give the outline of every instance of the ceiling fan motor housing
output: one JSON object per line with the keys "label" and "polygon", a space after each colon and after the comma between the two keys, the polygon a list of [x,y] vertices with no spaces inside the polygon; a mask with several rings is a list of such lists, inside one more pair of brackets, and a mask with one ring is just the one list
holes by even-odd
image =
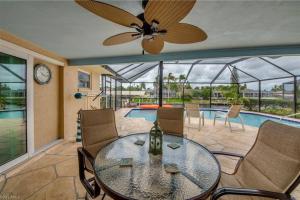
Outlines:
{"label": "ceiling fan motor housing", "polygon": [[153,36],[161,34],[164,34],[168,31],[164,30],[158,30],[158,26],[159,22],[155,20],[153,20],[151,25],[147,23],[144,17],[144,13],[142,13],[137,16],[143,23],[143,27],[142,28],[136,27],[136,30],[142,34],[146,39],[150,39],[154,37]]}

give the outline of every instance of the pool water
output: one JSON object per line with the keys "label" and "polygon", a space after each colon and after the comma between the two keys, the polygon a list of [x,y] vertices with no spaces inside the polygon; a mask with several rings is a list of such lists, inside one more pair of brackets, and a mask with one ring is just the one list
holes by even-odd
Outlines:
{"label": "pool water", "polygon": [[[295,122],[287,120],[281,120],[278,118],[256,114],[250,113],[240,113],[241,117],[246,125],[255,127],[259,127],[261,124],[267,120],[271,120],[275,121],[300,128],[300,122]],[[148,121],[153,122],[156,120],[156,110],[149,110],[133,109],[128,113],[127,113],[126,117],[135,118],[143,118]],[[208,110],[203,110],[205,119],[209,119],[213,120],[215,112],[216,111]],[[239,119],[237,118],[235,119],[230,119],[231,122],[240,123]],[[221,119],[216,119],[219,120],[223,120]]]}
{"label": "pool water", "polygon": [[10,119],[19,118],[23,118],[24,113],[22,112],[24,111],[0,111],[0,119]]}

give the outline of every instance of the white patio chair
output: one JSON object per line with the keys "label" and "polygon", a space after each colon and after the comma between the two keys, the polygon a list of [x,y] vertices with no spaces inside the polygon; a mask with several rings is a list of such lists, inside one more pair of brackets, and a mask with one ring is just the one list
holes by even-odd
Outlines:
{"label": "white patio chair", "polygon": [[230,131],[232,131],[232,127],[231,125],[230,118],[239,118],[239,119],[241,122],[242,128],[244,132],[245,130],[244,124],[243,120],[240,115],[241,105],[232,105],[228,111],[227,113],[219,111],[216,111],[214,117],[214,126],[217,118],[221,118],[225,119],[225,125],[227,124],[227,120],[229,125]]}
{"label": "white patio chair", "polygon": [[199,125],[198,126],[198,130],[200,130],[201,126],[201,120],[202,122],[202,126],[204,126],[204,115],[203,111],[200,111],[200,109],[199,104],[187,104],[185,105],[186,111],[186,117],[188,117],[188,121],[189,125],[191,123],[190,120],[191,117],[196,118],[198,118]]}

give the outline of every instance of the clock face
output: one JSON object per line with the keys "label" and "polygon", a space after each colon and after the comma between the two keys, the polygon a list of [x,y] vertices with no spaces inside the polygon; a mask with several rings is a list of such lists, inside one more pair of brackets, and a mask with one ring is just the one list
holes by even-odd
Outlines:
{"label": "clock face", "polygon": [[51,78],[51,72],[49,68],[45,65],[41,65],[39,64],[35,66],[34,73],[35,80],[40,84],[45,84],[49,82]]}

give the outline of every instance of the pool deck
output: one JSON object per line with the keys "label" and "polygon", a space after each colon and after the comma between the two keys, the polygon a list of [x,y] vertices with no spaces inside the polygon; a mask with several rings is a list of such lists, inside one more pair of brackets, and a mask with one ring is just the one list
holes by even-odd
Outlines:
{"label": "pool deck", "polygon": [[[78,162],[76,148],[81,144],[68,141],[61,141],[60,143],[51,148],[46,151],[42,152],[28,161],[20,165],[14,169],[5,173],[0,176],[0,198],[10,196],[14,199],[46,200],[51,199],[75,200],[84,199],[85,191],[79,180],[78,173]],[[233,127],[236,131],[230,132],[229,128],[224,126],[224,122],[218,121],[214,127],[212,121],[206,119],[204,127],[203,126],[199,132],[196,124],[189,125],[186,120],[184,132],[188,138],[193,140],[205,146],[210,150],[218,150],[246,154],[254,143],[258,129],[254,127],[246,126],[246,131],[241,131],[241,125],[233,123]],[[126,135],[141,132],[148,132],[152,126],[152,123],[142,118],[129,118],[123,117],[131,110],[126,108],[116,111],[116,122],[119,135]],[[237,161],[235,158],[226,158],[218,156],[223,171],[232,172]],[[295,199],[300,199],[300,186],[294,192]],[[104,199],[108,200],[112,198],[107,197]],[[101,199],[101,196],[96,199]]]}

